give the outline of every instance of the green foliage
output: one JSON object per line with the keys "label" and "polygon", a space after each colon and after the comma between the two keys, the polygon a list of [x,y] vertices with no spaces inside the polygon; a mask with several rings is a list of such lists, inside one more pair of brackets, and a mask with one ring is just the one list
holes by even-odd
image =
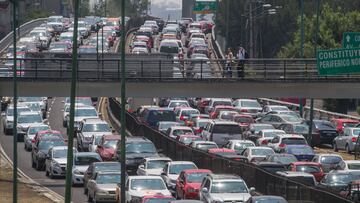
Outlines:
{"label": "green foliage", "polygon": [[81,1],[80,10],[80,15],[81,17],[88,16],[90,15],[89,0],[81,0],[80,3]]}

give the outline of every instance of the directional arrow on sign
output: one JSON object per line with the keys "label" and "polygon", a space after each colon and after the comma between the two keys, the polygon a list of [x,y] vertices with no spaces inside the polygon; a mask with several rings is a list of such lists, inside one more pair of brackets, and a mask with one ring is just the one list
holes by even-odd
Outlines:
{"label": "directional arrow on sign", "polygon": [[346,37],[347,42],[349,43],[351,38],[348,34]]}

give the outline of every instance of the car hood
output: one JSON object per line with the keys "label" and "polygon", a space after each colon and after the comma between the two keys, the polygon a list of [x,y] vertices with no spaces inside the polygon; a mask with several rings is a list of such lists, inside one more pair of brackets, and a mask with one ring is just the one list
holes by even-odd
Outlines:
{"label": "car hood", "polygon": [[217,194],[211,193],[211,197],[212,196],[214,200],[219,200],[224,202],[227,201],[244,201],[244,202],[248,200],[251,196],[249,193],[221,193]]}
{"label": "car hood", "polygon": [[91,137],[92,135],[97,136],[108,135],[112,135],[112,133],[110,132],[82,132],[82,135],[85,137]]}
{"label": "car hood", "polygon": [[84,119],[95,118],[99,118],[96,116],[86,116],[82,117],[76,117],[74,118],[75,122],[79,122],[83,120]]}
{"label": "car hood", "polygon": [[66,164],[67,162],[67,158],[54,158],[54,162],[55,161],[60,164]]}
{"label": "car hood", "polygon": [[133,196],[143,197],[145,196],[156,195],[160,194],[166,196],[170,195],[172,194],[168,191],[170,190],[164,189],[166,190],[147,190],[135,191],[131,192],[133,193]]}
{"label": "car hood", "polygon": [[148,176],[149,175],[161,175],[161,174],[163,170],[164,169],[159,168],[161,169],[147,169],[145,170]]}
{"label": "car hood", "polygon": [[109,191],[115,191],[117,186],[117,184],[113,183],[111,184],[97,184],[98,189]]}
{"label": "car hood", "polygon": [[73,168],[73,172],[75,170],[79,170],[81,172],[85,172],[89,166],[87,165],[83,165],[85,166],[74,166]]}

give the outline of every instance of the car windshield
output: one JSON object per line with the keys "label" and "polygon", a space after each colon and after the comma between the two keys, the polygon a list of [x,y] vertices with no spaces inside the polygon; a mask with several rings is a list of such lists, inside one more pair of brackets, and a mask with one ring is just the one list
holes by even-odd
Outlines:
{"label": "car windshield", "polygon": [[[343,125],[343,127],[354,127],[359,123],[349,122],[345,122],[341,125]],[[357,135],[358,135],[358,134],[357,133]]]}
{"label": "car windshield", "polygon": [[40,131],[50,130],[50,127],[48,126],[36,126],[34,127],[30,127],[29,130],[28,134],[35,134]]}
{"label": "car windshield", "polygon": [[[76,98],[75,104],[76,103],[80,103],[85,105],[92,106],[92,103],[90,98]],[[71,101],[67,102],[70,103],[70,102]]]}
{"label": "car windshield", "polygon": [[234,147],[234,150],[240,151],[241,149],[241,151],[247,148],[248,147],[256,146],[252,143],[236,143]]}
{"label": "car windshield", "polygon": [[162,129],[166,130],[171,127],[175,126],[179,126],[181,124],[177,123],[161,123],[160,125],[160,129]]}
{"label": "car windshield", "polygon": [[169,173],[170,174],[180,174],[181,171],[189,169],[197,169],[197,167],[193,164],[172,164],[171,166],[170,164]]}
{"label": "car windshield", "polygon": [[246,117],[235,117],[234,120],[235,122],[240,123],[253,123],[252,120],[252,118]]}
{"label": "car windshield", "polygon": [[241,106],[244,107],[259,108],[261,108],[260,104],[256,101],[241,101]]}
{"label": "car windshield", "polygon": [[153,161],[148,161],[147,164],[147,169],[161,169],[165,167],[163,166],[167,165],[165,164],[169,162],[169,160],[151,160]]}
{"label": "car windshield", "polygon": [[209,144],[211,143],[207,144],[199,144],[195,147],[198,149],[206,151],[209,149],[216,148],[218,147],[214,144]]}
{"label": "car windshield", "polygon": [[299,118],[294,116],[288,115],[283,115],[280,117],[284,118],[282,119],[288,122],[299,122],[303,121]]}
{"label": "car windshield", "polygon": [[118,140],[106,140],[104,143],[104,147],[106,148],[110,148],[115,149],[117,144]]}
{"label": "car windshield", "polygon": [[360,170],[360,163],[347,163],[348,169],[351,170]]}
{"label": "car windshield", "polygon": [[121,174],[101,174],[97,176],[96,180],[97,184],[114,184],[121,183]]}
{"label": "car windshield", "polygon": [[287,165],[293,162],[296,162],[297,160],[295,156],[291,155],[286,155],[288,156],[275,156],[273,159],[274,162],[278,162],[282,164],[286,164]]}
{"label": "car windshield", "polygon": [[287,201],[283,199],[269,199],[265,197],[261,197],[259,198],[255,198],[257,199],[253,202],[256,203],[287,203]]}
{"label": "car windshield", "polygon": [[94,162],[100,162],[101,160],[99,156],[76,156],[74,160],[75,160],[75,165],[89,165]]}
{"label": "car windshield", "polygon": [[92,109],[75,109],[75,116],[80,117],[96,117],[97,115],[96,110],[91,108]]}
{"label": "car windshield", "polygon": [[336,184],[334,183],[346,185],[347,184],[351,181],[352,181],[352,176],[349,174],[339,174],[333,173],[335,174],[328,174],[328,176],[326,178],[325,182],[329,184]]}
{"label": "car windshield", "polygon": [[81,53],[98,53],[96,51],[96,47],[92,47],[90,48],[79,48],[78,52]]}
{"label": "car windshield", "polygon": [[144,203],[168,203],[172,201],[172,200],[176,200],[173,198],[153,198],[149,199],[146,199]]}
{"label": "car windshield", "polygon": [[[19,108],[19,106],[17,110],[18,114],[18,115],[22,112],[32,111],[27,107],[23,107]],[[8,117],[9,116],[13,116],[14,114],[14,109],[12,108],[8,108],[6,113]]]}
{"label": "car windshield", "polygon": [[232,106],[232,105],[231,101],[214,101],[213,103],[213,107],[220,106],[220,105],[223,106]]}
{"label": "car windshield", "polygon": [[53,153],[53,158],[63,158],[67,157],[67,149],[57,149],[59,150],[54,150]]}
{"label": "car windshield", "polygon": [[197,121],[196,123],[196,127],[200,127],[198,128],[204,127],[210,122],[208,121]]}
{"label": "car windshield", "polygon": [[189,173],[185,174],[185,175],[187,182],[192,183],[201,183],[203,179],[208,173],[204,172],[198,172],[194,173]]}
{"label": "car windshield", "polygon": [[161,46],[160,49],[160,53],[165,53],[174,54],[178,54],[179,52],[179,47],[177,46],[169,46],[163,45],[165,46]]}
{"label": "car windshield", "polygon": [[283,138],[281,143],[288,145],[307,145],[307,143],[305,139],[303,138]]}
{"label": "car windshield", "polygon": [[18,119],[18,123],[41,123],[42,121],[42,119],[40,115],[38,114],[34,114],[32,115],[20,115]]}
{"label": "car windshield", "polygon": [[190,129],[177,129],[173,131],[173,135],[175,136],[189,134],[194,134],[192,130]]}
{"label": "car windshield", "polygon": [[264,156],[272,154],[274,154],[274,151],[271,149],[260,148],[256,149],[257,148],[253,149],[252,150],[252,155]]}
{"label": "car windshield", "polygon": [[202,140],[202,138],[200,137],[185,137],[180,140],[180,141],[185,144],[189,144],[194,141]]}
{"label": "car windshield", "polygon": [[214,182],[211,188],[211,193],[248,193],[248,190],[244,182],[236,181],[223,181],[219,182]]}
{"label": "car windshield", "polygon": [[50,49],[68,49],[68,45],[65,43],[55,43],[50,45]]}
{"label": "car windshield", "polygon": [[260,167],[267,171],[271,173],[276,173],[278,171],[286,171],[286,168],[284,166],[280,165],[264,165],[266,166],[262,166]]}
{"label": "car windshield", "polygon": [[100,163],[95,165],[95,171],[120,171],[121,167],[120,163],[116,163],[102,162]]}
{"label": "car windshield", "polygon": [[154,117],[155,120],[162,121],[176,121],[175,113],[173,111],[169,110],[159,110],[157,111],[153,111],[150,113],[152,117]]}
{"label": "car windshield", "polygon": [[63,142],[65,141],[59,140],[49,140],[45,141],[40,141],[38,147],[38,149],[42,151],[46,151],[50,149],[51,147],[56,146],[63,146],[67,145]]}
{"label": "car windshield", "polygon": [[264,134],[264,137],[268,138],[272,138],[276,136],[277,135],[285,134],[285,132],[277,131],[269,131],[271,132],[266,132],[262,133]]}
{"label": "car windshield", "polygon": [[201,113],[197,110],[186,110],[182,111],[182,114],[180,115],[185,116],[190,116],[192,114],[199,114]]}
{"label": "car windshield", "polygon": [[169,104],[169,108],[174,108],[179,106],[188,107],[189,107],[188,103],[185,101],[181,102],[172,102]]}
{"label": "car windshield", "polygon": [[153,143],[147,142],[136,142],[134,143],[126,144],[126,153],[156,153],[156,149]]}
{"label": "car windshield", "polygon": [[306,125],[295,125],[293,126],[294,130],[294,133],[300,134],[304,134],[309,133],[309,127]]}
{"label": "car windshield", "polygon": [[314,154],[314,152],[311,147],[304,146],[300,146],[298,147],[290,147],[286,149],[287,152],[293,154],[299,155],[306,154]]}
{"label": "car windshield", "polygon": [[331,122],[327,121],[317,121],[319,122],[314,122],[316,127],[319,128],[331,129],[335,129],[335,128]]}
{"label": "car windshield", "polygon": [[41,111],[41,108],[39,104],[37,103],[27,103],[26,106],[28,106],[31,111]]}
{"label": "car windshield", "polygon": [[325,164],[338,164],[341,160],[342,162],[342,158],[337,156],[322,156],[320,160],[320,163]]}
{"label": "car windshield", "polygon": [[40,97],[20,97],[19,100],[19,102],[41,102],[43,99]]}
{"label": "car windshield", "polygon": [[85,124],[83,128],[82,127],[82,132],[111,132],[111,130],[107,124],[105,123],[100,123],[98,124]]}
{"label": "car windshield", "polygon": [[219,134],[241,134],[241,129],[239,125],[224,125],[216,124],[218,125],[214,125],[213,129],[213,133],[216,134],[216,133]]}
{"label": "car windshield", "polygon": [[139,191],[144,190],[166,190],[165,184],[164,184],[163,180],[159,179],[154,179],[151,178],[147,179],[135,179],[131,180],[130,186],[131,184],[131,190],[135,190]]}
{"label": "car windshield", "polygon": [[298,165],[300,166],[296,166],[296,171],[310,173],[317,173],[321,172],[320,168],[319,166],[311,165]]}

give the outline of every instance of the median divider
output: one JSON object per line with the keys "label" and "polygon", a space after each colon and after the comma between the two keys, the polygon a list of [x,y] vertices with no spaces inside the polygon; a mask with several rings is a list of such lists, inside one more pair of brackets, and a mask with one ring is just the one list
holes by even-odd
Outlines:
{"label": "median divider", "polygon": [[[344,202],[352,202],[326,190],[320,189],[297,182],[278,175],[267,172],[253,164],[250,164],[243,161],[235,161],[192,148],[179,142],[144,124],[139,121],[134,114],[127,112],[126,115],[126,128],[133,136],[144,136],[153,142],[158,149],[161,149],[163,154],[175,160],[192,161],[200,168],[204,168],[212,170],[215,173],[227,173],[239,175],[244,179],[249,187],[255,187],[259,193],[267,195],[277,195],[282,196],[289,201],[322,203],[337,202],[337,203]],[[114,119],[120,120],[120,103],[114,98],[109,98],[109,108],[113,114]]]}

